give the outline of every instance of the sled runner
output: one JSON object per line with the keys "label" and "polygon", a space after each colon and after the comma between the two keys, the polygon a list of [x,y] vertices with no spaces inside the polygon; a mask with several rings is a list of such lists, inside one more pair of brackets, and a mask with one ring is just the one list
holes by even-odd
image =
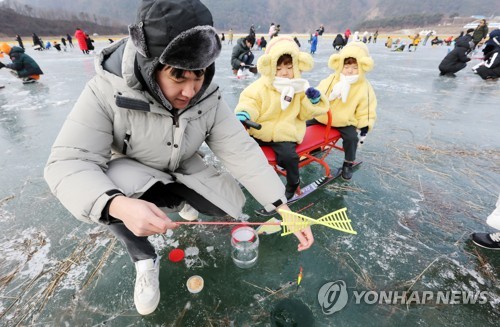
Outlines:
{"label": "sled runner", "polygon": [[[332,176],[328,177],[324,176],[321,177],[309,184],[303,187],[299,187],[293,197],[287,201],[287,204],[292,204],[301,199],[307,196],[322,187],[336,179],[341,176],[341,172],[342,172],[341,168],[337,168]],[[263,208],[255,209],[255,213],[262,216],[272,216],[277,213],[275,210],[271,211],[267,211]],[[357,162],[353,164],[353,169],[360,165],[363,162]]]}

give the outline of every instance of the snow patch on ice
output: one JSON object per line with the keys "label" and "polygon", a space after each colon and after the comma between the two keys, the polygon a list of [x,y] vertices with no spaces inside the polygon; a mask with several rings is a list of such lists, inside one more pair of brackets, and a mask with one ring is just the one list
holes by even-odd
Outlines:
{"label": "snow patch on ice", "polygon": [[187,268],[200,268],[207,265],[199,256],[200,252],[198,248],[196,247],[189,247],[185,249],[185,258],[184,262],[185,262]]}

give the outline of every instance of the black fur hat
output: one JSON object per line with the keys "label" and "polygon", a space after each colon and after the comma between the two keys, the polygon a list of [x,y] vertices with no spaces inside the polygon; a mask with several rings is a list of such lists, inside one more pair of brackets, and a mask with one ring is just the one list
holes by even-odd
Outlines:
{"label": "black fur hat", "polygon": [[214,62],[220,53],[221,45],[219,38],[213,26],[213,20],[210,11],[198,0],[143,0],[138,12],[137,23],[129,26],[130,36],[140,55],[149,59],[158,58],[160,63],[182,69],[195,70],[207,68]]}

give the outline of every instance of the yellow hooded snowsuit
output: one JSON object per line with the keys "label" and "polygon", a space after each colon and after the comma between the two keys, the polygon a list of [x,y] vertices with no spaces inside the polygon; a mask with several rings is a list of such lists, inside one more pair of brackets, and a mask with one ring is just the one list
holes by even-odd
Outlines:
{"label": "yellow hooded snowsuit", "polygon": [[301,71],[308,71],[312,69],[314,62],[311,55],[300,51],[293,39],[289,37],[275,37],[268,44],[264,55],[259,58],[257,65],[261,77],[246,88],[240,95],[239,102],[234,112],[246,111],[250,116],[251,120],[263,125],[260,130],[250,128],[249,133],[254,137],[265,142],[292,142],[301,143],[304,137],[306,129],[306,120],[327,112],[328,108],[328,99],[322,94],[319,103],[312,104],[303,92],[296,93],[288,107],[282,111],[281,106],[281,94],[273,85],[276,73],[278,59],[284,54],[292,55],[294,78],[301,78]]}
{"label": "yellow hooded snowsuit", "polygon": [[[340,74],[343,69],[345,59],[351,57],[356,59],[358,64],[359,76],[358,80],[351,85],[347,99],[345,103],[339,98],[330,101],[330,110],[332,114],[332,126],[339,127],[353,126],[359,129],[368,126],[371,131],[376,119],[376,112],[377,100],[373,89],[371,85],[365,77],[365,74],[373,69],[374,65],[374,61],[370,56],[367,46],[362,42],[351,42],[338,53],[330,56],[328,66],[336,72],[325,79],[321,81],[317,89],[328,97],[330,94],[334,85],[340,81]],[[315,119],[324,124],[327,124],[327,115],[323,115]]]}

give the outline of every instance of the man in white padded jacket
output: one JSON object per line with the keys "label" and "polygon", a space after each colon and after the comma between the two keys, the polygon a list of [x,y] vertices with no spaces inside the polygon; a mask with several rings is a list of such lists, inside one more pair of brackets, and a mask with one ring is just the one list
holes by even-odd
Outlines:
{"label": "man in white padded jacket", "polygon": [[[130,36],[111,45],[96,58],[96,76],[88,82],[64,124],[54,144],[43,174],[53,193],[74,216],[83,221],[107,224],[112,232],[125,246],[136,268],[134,302],[138,312],[144,315],[152,313],[159,304],[159,259],[147,236],[163,233],[178,226],[164,213],[181,211],[181,217],[195,219],[197,212],[212,216],[240,216],[245,199],[236,179],[269,211],[278,208],[287,210],[284,185],[271,167],[257,144],[247,133],[233,112],[221,98],[220,90],[212,81],[215,71],[214,63],[220,52],[221,44],[213,25],[211,12],[198,0],[142,0],[136,24],[129,26]],[[221,173],[204,162],[197,152],[204,141],[231,173]],[[315,242],[309,227],[295,233],[299,241],[298,251],[307,249]]]}

